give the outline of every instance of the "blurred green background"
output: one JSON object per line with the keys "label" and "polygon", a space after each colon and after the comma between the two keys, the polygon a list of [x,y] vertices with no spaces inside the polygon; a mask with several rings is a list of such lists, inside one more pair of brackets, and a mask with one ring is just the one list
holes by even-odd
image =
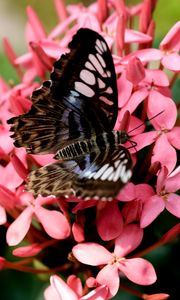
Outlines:
{"label": "blurred green background", "polygon": [[[40,1],[32,0],[0,0],[0,41],[5,35],[10,41],[19,56],[26,52],[26,45],[24,32],[26,21],[26,6],[31,5],[36,11],[48,32],[56,25],[58,19],[55,10],[53,1],[47,0]],[[154,251],[147,257],[153,264],[157,272],[158,278],[158,282],[149,287],[141,287],[133,285],[135,288],[147,293],[159,292],[170,293],[171,295],[170,299],[175,300],[180,299],[180,292],[178,295],[178,290],[180,275],[178,266],[180,249],[177,239],[170,245],[164,246]],[[47,283],[35,275],[28,274],[10,270],[0,272],[0,300],[43,300],[43,290]],[[176,22],[180,19],[180,0],[174,0],[168,1],[159,0],[157,6],[154,16],[157,25],[156,32],[156,46],[172,26]],[[151,226],[145,230],[146,239],[145,242],[149,245],[157,240],[174,225],[177,223],[177,219],[165,211]],[[11,66],[9,65],[2,48],[2,44],[0,42],[0,76],[2,76],[7,80],[15,78],[15,74]],[[5,233],[3,229],[0,229],[0,255],[7,255],[7,249],[4,247],[5,243]],[[136,300],[137,298],[122,291],[113,300]],[[179,101],[180,88],[177,83],[174,92],[174,97]],[[140,1],[125,1],[129,4],[137,3]],[[69,1],[68,3],[75,3],[75,1]],[[86,0],[81,2],[88,3]]]}

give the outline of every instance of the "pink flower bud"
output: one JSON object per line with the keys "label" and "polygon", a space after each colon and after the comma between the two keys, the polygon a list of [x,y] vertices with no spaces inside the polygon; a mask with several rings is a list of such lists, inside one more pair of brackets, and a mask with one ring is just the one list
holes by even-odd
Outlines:
{"label": "pink flower bud", "polygon": [[144,67],[139,58],[135,57],[131,57],[129,61],[127,67],[127,71],[126,76],[127,80],[128,80],[134,84],[135,86],[144,79],[145,75],[145,72]]}

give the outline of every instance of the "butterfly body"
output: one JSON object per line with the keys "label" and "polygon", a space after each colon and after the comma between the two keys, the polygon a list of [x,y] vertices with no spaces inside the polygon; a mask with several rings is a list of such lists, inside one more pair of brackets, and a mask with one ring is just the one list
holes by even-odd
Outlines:
{"label": "butterfly body", "polygon": [[8,121],[13,132],[14,144],[18,147],[25,147],[27,152],[33,154],[42,154],[53,153],[57,162],[43,167],[30,173],[27,187],[36,197],[39,193],[43,196],[51,195],[68,197],[72,195],[85,199],[93,198],[109,200],[116,196],[118,192],[128,181],[132,174],[132,161],[128,150],[120,144],[125,143],[129,137],[125,132],[113,130],[117,117],[118,108],[116,78],[112,56],[107,44],[102,36],[86,27],[78,31],[69,44],[70,52],[62,57],[54,64],[54,68],[49,81],[45,81],[41,87],[32,93],[32,107],[26,114],[13,118]]}
{"label": "butterfly body", "polygon": [[73,159],[82,155],[84,155],[88,153],[94,152],[98,153],[102,151],[107,151],[111,146],[112,150],[113,148],[117,148],[119,144],[123,144],[127,141],[128,137],[126,133],[122,131],[112,131],[110,132],[103,132],[99,135],[93,134],[90,139],[79,140],[71,143],[57,151],[56,155],[54,157],[55,159],[62,160],[68,160]]}

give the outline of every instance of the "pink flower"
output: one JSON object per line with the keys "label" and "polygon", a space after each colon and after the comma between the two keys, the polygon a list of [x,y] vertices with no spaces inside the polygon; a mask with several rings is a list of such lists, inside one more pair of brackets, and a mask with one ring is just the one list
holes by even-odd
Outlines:
{"label": "pink flower", "polygon": [[180,57],[178,53],[180,49],[180,42],[179,44],[180,36],[180,21],[178,21],[170,30],[160,44],[160,49],[156,49],[152,48],[139,50],[132,53],[124,57],[121,61],[121,63],[126,64],[131,57],[137,57],[144,63],[150,62],[156,60],[160,60],[163,66],[168,69],[174,72],[179,72],[180,70]]}
{"label": "pink flower", "polygon": [[30,227],[33,215],[40,222],[47,234],[55,239],[64,239],[68,237],[70,233],[70,227],[68,222],[64,215],[60,212],[56,210],[48,210],[41,205],[50,203],[54,201],[54,197],[47,197],[45,198],[39,197],[35,200],[30,193],[24,193],[22,196],[22,202],[26,203],[27,206],[11,225],[8,228],[6,237],[8,245],[16,245],[21,242],[27,233]]}
{"label": "pink flower", "polygon": [[90,292],[86,295],[82,297],[83,290],[82,292],[82,287],[80,279],[73,275],[69,276],[66,284],[61,278],[56,275],[52,276],[51,276],[50,280],[51,286],[46,289],[44,295],[46,300],[75,300],[93,300],[102,299],[104,300],[109,299],[107,296],[108,291],[107,286],[103,285]]}
{"label": "pink flower", "polygon": [[123,272],[128,278],[130,280],[138,284],[146,285],[154,283],[156,280],[156,275],[154,270],[151,264],[142,258],[138,258],[126,259],[125,256],[132,251],[141,243],[143,235],[143,230],[136,225],[131,224],[124,227],[123,231],[119,237],[115,239],[115,246],[114,253],[110,253],[107,249],[100,245],[95,243],[84,243],[74,246],[72,250],[75,257],[82,263],[94,266],[105,265],[97,275],[96,280],[99,284],[105,284],[109,289],[109,297],[113,296],[117,293],[120,284],[119,279],[119,271]]}
{"label": "pink flower", "polygon": [[179,189],[180,177],[180,167],[179,167],[175,170],[169,175],[168,176],[168,171],[166,167],[164,166],[159,173],[157,180],[156,192],[157,194],[152,196],[145,202],[142,213],[141,218],[141,227],[143,228],[147,226],[166,208],[170,213],[179,218],[180,218],[180,196],[174,193]]}

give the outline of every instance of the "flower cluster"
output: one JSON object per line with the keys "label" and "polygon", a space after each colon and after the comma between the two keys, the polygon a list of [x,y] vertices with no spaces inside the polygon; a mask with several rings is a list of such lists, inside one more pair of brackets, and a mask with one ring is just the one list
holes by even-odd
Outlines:
{"label": "flower cluster", "polygon": [[[127,7],[123,0],[99,0],[87,7],[82,4],[64,5],[63,0],[55,0],[55,7],[60,21],[48,35],[32,7],[27,7],[26,39],[28,44],[28,52],[18,58],[7,38],[3,40],[7,57],[17,72],[19,83],[13,86],[0,79],[0,184],[0,224],[7,228],[6,239],[8,246],[15,246],[12,254],[21,260],[12,262],[2,256],[0,260],[1,269],[9,268],[31,272],[34,258],[41,261],[43,252],[43,261],[46,265],[46,273],[53,274],[50,278],[50,286],[44,291],[45,300],[58,299],[68,300],[87,299],[110,299],[117,294],[120,287],[120,278],[123,282],[124,276],[134,283],[141,285],[151,285],[157,280],[153,265],[141,256],[168,242],[180,232],[179,224],[175,226],[160,240],[144,249],[143,242],[144,228],[150,225],[162,212],[165,208],[176,217],[180,217],[180,198],[176,193],[180,186],[180,168],[177,161],[177,150],[180,150],[180,128],[175,125],[177,117],[177,107],[172,98],[172,89],[180,69],[180,22],[176,23],[160,43],[159,49],[153,48],[155,25],[152,15],[157,3],[153,0],[145,0],[141,3],[132,7]],[[134,173],[131,181],[119,193],[116,199],[110,202],[104,202],[92,200],[84,201],[77,199],[54,198],[54,196],[33,198],[32,194],[24,190],[28,174],[34,167],[42,166],[52,161],[52,155],[37,155],[27,154],[24,148],[15,148],[10,137],[9,126],[6,121],[10,118],[28,111],[31,105],[30,97],[34,89],[38,88],[42,81],[48,78],[47,71],[51,71],[53,63],[64,53],[68,52],[68,44],[81,26],[95,30],[105,38],[112,52],[117,78],[119,112],[115,129],[126,129],[138,146],[130,149],[134,164]],[[161,293],[149,295],[130,289],[128,290],[143,299],[167,299],[169,295]],[[55,257],[53,267],[48,265],[48,252],[53,249],[59,249],[60,260]],[[138,19],[138,30],[134,30],[132,25],[135,18]],[[150,119],[149,125],[145,126],[146,118]],[[37,273],[44,272],[40,269],[36,269]],[[128,110],[130,116],[125,119]],[[23,241],[25,246],[19,245]],[[67,282],[63,279],[67,275]],[[39,77],[39,82],[35,81]]]}

